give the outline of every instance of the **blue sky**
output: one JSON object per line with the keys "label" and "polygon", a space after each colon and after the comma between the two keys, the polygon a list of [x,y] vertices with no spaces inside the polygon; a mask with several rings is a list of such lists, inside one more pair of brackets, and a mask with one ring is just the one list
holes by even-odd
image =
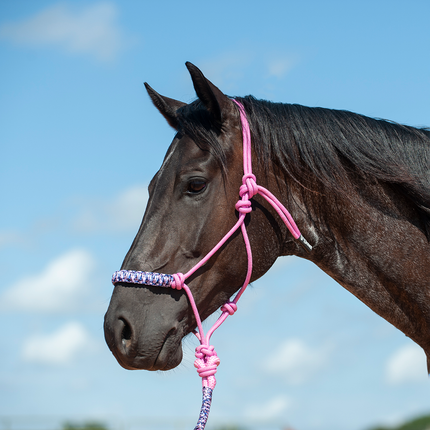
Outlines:
{"label": "blue sky", "polygon": [[[190,60],[228,95],[252,95],[270,100],[343,109],[417,126],[430,126],[430,55],[429,1],[367,1],[277,1],[157,2],[135,1],[0,1],[0,144],[2,149],[0,248],[0,324],[0,416],[26,417],[39,416],[54,420],[96,418],[113,423],[154,422],[162,417],[193,429],[200,405],[200,381],[192,365],[195,339],[184,340],[185,359],[178,369],[165,373],[122,370],[104,344],[102,323],[112,290],[110,274],[119,268],[138,227],[146,202],[146,186],[160,164],[174,133],[150,103],[142,83],[146,81],[162,94],[188,102],[196,97],[184,64]],[[296,430],[363,430],[377,423],[393,424],[430,410],[430,382],[426,374],[424,354],[408,338],[381,319],[312,264],[293,258],[283,258],[242,297],[239,309],[212,338],[222,362],[208,430],[223,422],[278,429],[290,426]],[[242,361],[245,350],[250,357]]]}

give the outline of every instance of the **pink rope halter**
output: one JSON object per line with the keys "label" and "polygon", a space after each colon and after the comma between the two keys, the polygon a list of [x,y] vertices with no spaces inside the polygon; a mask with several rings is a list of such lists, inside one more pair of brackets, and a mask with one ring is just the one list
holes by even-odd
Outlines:
{"label": "pink rope halter", "polygon": [[[249,124],[242,104],[233,99],[239,109],[243,136],[243,158],[244,174],[239,191],[240,199],[235,206],[239,214],[238,221],[231,229],[207,255],[185,274],[179,273],[170,275],[148,272],[122,270],[114,272],[111,283],[130,283],[163,287],[168,287],[179,290],[183,289],[186,293],[196,319],[197,329],[193,332],[201,343],[196,349],[196,359],[194,364],[200,377],[202,378],[203,394],[202,406],[197,424],[194,430],[201,430],[205,428],[209,413],[212,399],[212,392],[216,384],[215,374],[220,361],[213,347],[210,343],[210,339],[215,330],[224,322],[229,315],[233,315],[237,309],[237,303],[250,281],[253,267],[251,248],[245,224],[246,214],[252,211],[252,205],[250,199],[257,194],[263,196],[274,208],[293,236],[307,251],[311,251],[312,247],[301,234],[291,215],[275,196],[266,189],[256,183],[256,178],[252,172],[251,137]],[[202,322],[190,288],[185,284],[185,280],[189,277],[207,262],[240,227],[246,248],[248,262],[247,273],[243,284],[233,300],[224,304],[221,308],[222,313],[209,331],[205,334],[202,327]]]}

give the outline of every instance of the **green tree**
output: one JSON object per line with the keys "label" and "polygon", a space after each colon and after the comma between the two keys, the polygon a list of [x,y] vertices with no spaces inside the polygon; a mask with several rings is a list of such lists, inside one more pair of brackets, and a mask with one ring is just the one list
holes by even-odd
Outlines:
{"label": "green tree", "polygon": [[107,426],[104,424],[100,422],[93,421],[89,421],[87,422],[78,424],[78,423],[67,422],[63,424],[62,430],[108,430]]}
{"label": "green tree", "polygon": [[377,427],[370,430],[430,430],[430,415],[424,415],[426,416],[419,417],[409,421],[399,426],[395,427]]}

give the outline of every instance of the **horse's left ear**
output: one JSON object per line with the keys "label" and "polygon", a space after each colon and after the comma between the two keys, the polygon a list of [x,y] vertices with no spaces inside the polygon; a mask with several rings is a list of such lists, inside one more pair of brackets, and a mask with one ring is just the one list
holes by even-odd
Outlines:
{"label": "horse's left ear", "polygon": [[225,116],[232,108],[232,104],[231,100],[214,85],[210,82],[196,66],[189,62],[186,62],[186,66],[191,76],[196,93],[206,108],[214,117],[219,124],[221,124],[226,120]]}
{"label": "horse's left ear", "polygon": [[161,95],[158,93],[145,82],[144,84],[149,95],[154,105],[165,118],[168,122],[170,126],[177,130],[179,126],[177,115],[176,111],[187,104]]}

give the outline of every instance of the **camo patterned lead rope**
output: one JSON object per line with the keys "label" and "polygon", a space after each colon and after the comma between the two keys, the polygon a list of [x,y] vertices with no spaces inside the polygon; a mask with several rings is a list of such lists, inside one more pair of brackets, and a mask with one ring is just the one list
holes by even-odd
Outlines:
{"label": "camo patterned lead rope", "polygon": [[204,430],[205,427],[207,422],[211,406],[213,390],[211,388],[207,387],[203,387],[202,390],[202,404],[199,416],[198,421],[194,430]]}

